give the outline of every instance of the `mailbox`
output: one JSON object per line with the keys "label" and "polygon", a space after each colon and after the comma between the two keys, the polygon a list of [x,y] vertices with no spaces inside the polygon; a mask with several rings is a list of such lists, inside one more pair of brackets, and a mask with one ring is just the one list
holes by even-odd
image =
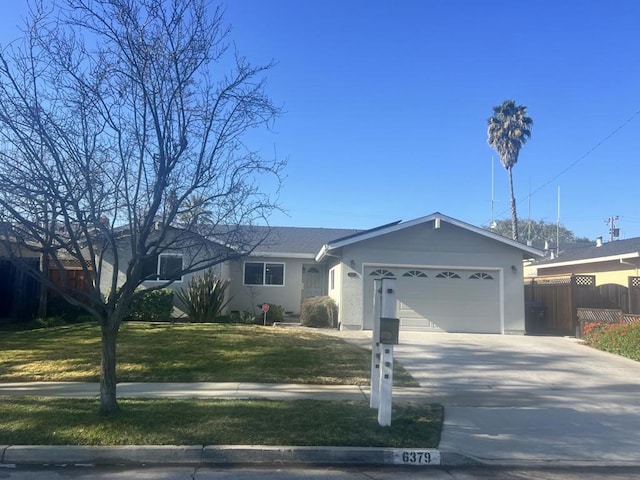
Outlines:
{"label": "mailbox", "polygon": [[381,317],[380,320],[379,339],[378,339],[381,344],[395,345],[399,343],[399,318],[393,318]]}

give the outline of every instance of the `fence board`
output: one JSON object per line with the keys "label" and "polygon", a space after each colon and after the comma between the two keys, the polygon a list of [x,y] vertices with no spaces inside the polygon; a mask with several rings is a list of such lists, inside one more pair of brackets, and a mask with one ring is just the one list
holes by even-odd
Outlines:
{"label": "fence board", "polygon": [[628,312],[631,314],[640,314],[640,277],[636,276],[630,276],[628,279]]}
{"label": "fence board", "polygon": [[552,277],[538,277],[525,280],[525,302],[529,303],[533,302],[544,305],[546,309],[544,321],[538,323],[531,328],[527,327],[527,333],[550,334],[575,334],[579,328],[579,323],[576,311],[578,307],[586,307],[599,308],[609,305],[609,300],[603,300],[597,291],[595,284],[595,275],[565,275]]}

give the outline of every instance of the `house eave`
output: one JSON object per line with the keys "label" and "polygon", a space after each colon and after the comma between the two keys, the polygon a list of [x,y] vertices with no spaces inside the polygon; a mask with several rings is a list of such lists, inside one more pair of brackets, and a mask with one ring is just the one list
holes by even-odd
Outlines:
{"label": "house eave", "polygon": [[405,222],[396,222],[386,227],[375,229],[354,235],[346,239],[324,245],[320,251],[316,256],[316,261],[321,261],[330,251],[355,243],[391,233],[425,223],[434,221],[437,226],[442,221],[458,227],[475,233],[518,249],[528,258],[544,257],[543,252],[535,248],[527,246],[515,241],[488,231],[479,227],[474,226],[439,213],[435,213],[430,215]]}
{"label": "house eave", "polygon": [[595,257],[584,259],[561,262],[557,262],[539,265],[537,265],[537,270],[542,270],[548,268],[563,267],[577,265],[583,265],[593,263],[599,263],[613,261],[617,261],[624,263],[623,261],[631,259],[640,259],[640,252],[632,252],[630,253],[601,257]]}
{"label": "house eave", "polygon": [[268,252],[254,251],[249,254],[250,257],[282,258],[301,259],[315,259],[314,254],[310,253],[296,253],[274,252]]}

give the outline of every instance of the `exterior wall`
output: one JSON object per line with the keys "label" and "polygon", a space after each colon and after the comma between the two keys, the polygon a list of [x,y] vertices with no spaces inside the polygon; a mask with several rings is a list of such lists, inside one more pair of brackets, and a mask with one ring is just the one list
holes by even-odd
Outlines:
{"label": "exterior wall", "polygon": [[555,267],[539,267],[533,273],[539,276],[570,274],[577,274],[594,275],[596,278],[596,285],[613,284],[628,286],[628,276],[640,276],[640,268],[634,265],[624,264],[619,261],[610,261],[608,262],[603,262],[584,264]]}
{"label": "exterior wall", "polygon": [[[361,328],[370,329],[371,322],[367,320],[372,314],[372,305],[365,304],[365,299],[369,296],[363,292],[363,277],[365,266],[375,265],[380,266],[459,267],[473,267],[502,271],[502,283],[501,308],[504,333],[524,333],[524,290],[522,274],[522,255],[521,251],[442,221],[441,227],[435,230],[431,224],[421,224],[411,228],[357,243],[344,247],[341,252],[343,265],[341,305],[339,317],[343,329]],[[348,276],[348,272],[356,272],[359,277],[353,278]]]}
{"label": "exterior wall", "polygon": [[[328,291],[328,296],[334,300],[338,308],[338,323],[342,329],[350,329],[349,325],[344,323],[344,320],[350,318],[349,316],[344,314],[344,310],[349,311],[349,297],[344,295],[344,288],[346,275],[345,270],[349,268],[335,259],[336,258],[331,258],[332,261],[327,265],[329,282]],[[356,325],[355,329],[360,329],[360,325]]]}
{"label": "exterior wall", "polygon": [[[302,265],[311,263],[310,259],[299,259],[268,257],[249,257],[245,259],[225,263],[222,277],[230,279],[229,293],[232,297],[228,307],[228,311],[241,311],[258,312],[259,306],[265,303],[282,306],[285,312],[290,312],[295,315],[299,315],[302,297],[303,284],[302,275]],[[244,285],[244,265],[246,261],[253,262],[284,263],[284,285],[260,285],[248,286]]]}

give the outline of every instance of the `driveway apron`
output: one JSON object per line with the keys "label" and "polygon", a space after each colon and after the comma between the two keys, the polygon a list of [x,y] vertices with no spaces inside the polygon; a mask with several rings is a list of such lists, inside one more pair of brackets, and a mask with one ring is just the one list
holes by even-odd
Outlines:
{"label": "driveway apron", "polygon": [[516,464],[526,462],[539,462],[557,465],[575,463],[612,465],[640,464],[640,363],[589,348],[573,338],[561,337],[486,335],[471,334],[401,332],[400,343],[395,350],[395,356],[424,388],[432,399],[445,406],[445,420],[440,449],[444,453],[459,454],[485,463]]}

